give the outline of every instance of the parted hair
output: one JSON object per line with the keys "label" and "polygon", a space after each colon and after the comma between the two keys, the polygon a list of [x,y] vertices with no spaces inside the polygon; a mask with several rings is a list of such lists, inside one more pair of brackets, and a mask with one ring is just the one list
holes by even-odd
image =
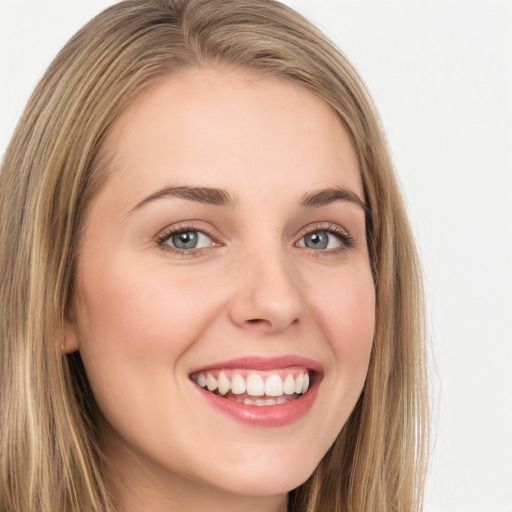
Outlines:
{"label": "parted hair", "polygon": [[0,508],[4,512],[115,512],[105,482],[96,429],[97,409],[78,353],[63,356],[60,349],[63,325],[73,293],[75,264],[83,218],[91,199],[109,176],[103,143],[113,122],[135,97],[181,70],[204,66],[246,70],[281,78],[299,85],[329,104],[349,134],[357,157],[368,210],[366,218],[367,237],[376,292],[376,327],[368,375],[359,401],[338,437],[309,479],[289,494],[289,512],[411,512],[421,510],[427,449],[428,417],[421,275],[413,238],[378,116],[362,81],[348,60],[318,29],[293,10],[273,0],[127,0],[110,7],[87,24],[61,50],[32,94],[5,154],[0,170]]}

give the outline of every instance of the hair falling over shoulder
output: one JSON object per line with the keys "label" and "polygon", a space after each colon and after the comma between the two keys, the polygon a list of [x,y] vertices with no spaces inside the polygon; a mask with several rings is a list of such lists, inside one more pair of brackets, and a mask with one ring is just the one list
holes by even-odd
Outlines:
{"label": "hair falling over shoulder", "polygon": [[105,153],[101,144],[113,122],[136,95],[181,70],[206,65],[246,69],[283,78],[304,87],[332,107],[350,135],[359,161],[361,177],[368,206],[367,234],[377,298],[375,338],[368,376],[362,395],[339,436],[311,477],[289,495],[289,512],[407,512],[420,511],[427,455],[428,418],[422,289],[420,269],[412,235],[382,130],[368,93],[351,64],[321,32],[293,10],[273,0],[127,0],[107,9],[82,28],[58,54],[32,95],[7,150],[0,171],[0,510],[7,512],[115,512],[102,473],[102,459],[95,431],[98,412],[78,354],[61,354],[61,331],[73,291],[75,259],[83,217],[91,198],[104,179]]}

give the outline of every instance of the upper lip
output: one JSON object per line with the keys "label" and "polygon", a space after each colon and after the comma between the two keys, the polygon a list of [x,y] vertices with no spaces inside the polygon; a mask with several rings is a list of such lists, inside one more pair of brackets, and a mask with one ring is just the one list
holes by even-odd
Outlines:
{"label": "upper lip", "polygon": [[312,359],[295,355],[277,356],[268,357],[260,356],[254,356],[242,357],[213,363],[193,369],[190,373],[205,372],[209,370],[220,369],[249,369],[265,371],[291,367],[301,367],[318,372],[322,372],[323,368],[322,364]]}

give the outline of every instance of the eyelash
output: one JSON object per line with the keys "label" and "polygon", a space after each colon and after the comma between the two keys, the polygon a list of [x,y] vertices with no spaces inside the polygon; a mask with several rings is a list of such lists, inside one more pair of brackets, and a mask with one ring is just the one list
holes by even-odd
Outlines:
{"label": "eyelash", "polygon": [[156,244],[163,250],[175,254],[182,256],[192,256],[199,255],[207,248],[191,249],[179,249],[165,243],[168,240],[173,236],[189,232],[200,232],[205,234],[213,241],[213,246],[222,244],[215,242],[215,239],[219,237],[206,226],[199,226],[196,224],[186,224],[182,223],[177,226],[172,226],[168,228],[155,239]]}
{"label": "eyelash", "polygon": [[316,223],[305,227],[301,232],[297,240],[301,240],[307,235],[319,232],[324,232],[334,236],[339,240],[340,246],[333,249],[317,250],[306,247],[300,247],[306,250],[315,257],[328,256],[334,256],[344,252],[355,247],[356,243],[355,240],[347,231],[336,224],[326,222],[322,223]]}
{"label": "eyelash", "polygon": [[[341,245],[336,248],[323,250],[313,249],[303,246],[298,246],[302,249],[306,250],[311,254],[317,257],[324,255],[335,255],[347,251],[355,246],[355,240],[348,232],[336,224],[328,223],[318,223],[305,227],[299,234],[298,240],[294,245],[308,235],[318,232],[324,232],[334,236],[339,240]],[[214,240],[219,237],[206,226],[199,226],[196,224],[180,224],[177,226],[172,226],[167,229],[156,237],[155,242],[161,249],[181,256],[194,256],[202,254],[205,248],[193,249],[179,249],[165,243],[170,237],[189,232],[200,232],[206,234],[212,241],[212,246],[218,246],[222,244]]]}

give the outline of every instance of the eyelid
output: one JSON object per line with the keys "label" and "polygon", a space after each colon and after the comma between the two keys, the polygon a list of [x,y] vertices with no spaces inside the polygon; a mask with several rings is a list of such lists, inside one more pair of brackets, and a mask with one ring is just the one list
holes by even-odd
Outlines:
{"label": "eyelid", "polygon": [[170,236],[189,231],[197,231],[206,234],[212,241],[212,247],[221,245],[219,233],[209,225],[201,221],[194,221],[181,221],[175,224],[170,225],[156,235],[154,241],[161,249],[170,252],[180,255],[189,255],[198,254],[207,249],[207,247],[203,248],[183,250],[164,243]]}
{"label": "eyelid", "polygon": [[317,223],[310,224],[301,229],[301,230],[297,236],[296,244],[307,235],[319,231],[324,231],[334,235],[339,238],[341,245],[339,248],[334,249],[316,250],[311,250],[316,253],[334,254],[348,249],[354,247],[355,243],[354,239],[346,229],[337,224],[330,222],[315,222]]}
{"label": "eyelid", "polygon": [[[221,241],[221,235],[209,224],[202,221],[188,220],[178,222],[167,227],[158,233],[154,238],[156,245],[163,250],[182,256],[203,254],[202,253],[212,247],[223,245]],[[296,247],[299,241],[307,235],[319,231],[325,231],[337,237],[340,241],[340,247],[332,249],[325,249],[321,250],[313,249],[303,246],[298,247],[308,250],[316,256],[322,255],[334,255],[352,248],[355,244],[355,240],[346,229],[335,223],[329,222],[316,222],[306,226],[299,231],[294,244]],[[186,250],[175,248],[170,245],[163,243],[171,236],[188,231],[198,231],[207,235],[212,241],[212,246]]]}

